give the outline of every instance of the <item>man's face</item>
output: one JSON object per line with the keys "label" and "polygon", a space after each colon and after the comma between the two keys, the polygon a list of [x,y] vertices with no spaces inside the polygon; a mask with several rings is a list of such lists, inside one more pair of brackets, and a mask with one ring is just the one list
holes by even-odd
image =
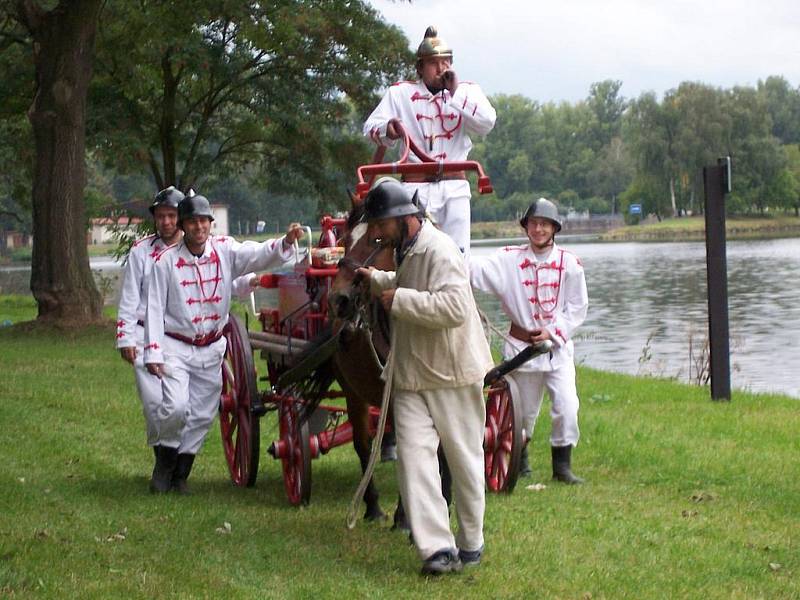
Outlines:
{"label": "man's face", "polygon": [[164,240],[169,241],[176,236],[179,230],[177,225],[178,213],[176,208],[164,206],[157,206],[154,211],[154,218],[156,230],[159,236]]}
{"label": "man's face", "polygon": [[209,236],[211,224],[210,218],[205,216],[196,216],[185,218],[182,223],[182,226],[187,243],[198,246],[204,245]]}
{"label": "man's face", "polygon": [[419,71],[424,84],[430,89],[443,89],[445,86],[442,80],[442,74],[451,68],[452,60],[447,57],[425,57],[422,61]]}
{"label": "man's face", "polygon": [[370,221],[368,231],[370,239],[380,239],[384,243],[389,243],[393,246],[398,247],[402,240],[402,236],[401,219],[394,217]]}
{"label": "man's face", "polygon": [[537,217],[530,217],[527,222],[526,229],[527,235],[532,245],[536,249],[544,249],[550,246],[555,232],[555,225],[549,220]]}

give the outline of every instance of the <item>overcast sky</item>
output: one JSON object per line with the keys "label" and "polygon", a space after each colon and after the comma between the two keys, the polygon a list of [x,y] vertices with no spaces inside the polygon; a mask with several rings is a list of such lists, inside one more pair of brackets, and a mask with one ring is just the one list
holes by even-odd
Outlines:
{"label": "overcast sky", "polygon": [[609,78],[623,81],[621,95],[632,99],[649,90],[660,95],[687,79],[727,88],[737,85],[753,86],[770,75],[783,75],[794,88],[800,84],[800,0],[415,0],[411,3],[369,0],[389,21],[401,28],[415,50],[429,24],[437,25],[440,36],[454,49],[454,68],[461,79],[478,82],[487,94],[520,94],[542,102],[575,101],[587,97],[591,83]]}

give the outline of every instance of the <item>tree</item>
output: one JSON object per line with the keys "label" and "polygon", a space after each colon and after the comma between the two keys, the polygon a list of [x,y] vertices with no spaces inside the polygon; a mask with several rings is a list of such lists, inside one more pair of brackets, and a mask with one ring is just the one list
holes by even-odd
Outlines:
{"label": "tree", "polygon": [[634,176],[634,167],[621,138],[615,137],[603,149],[596,161],[590,175],[590,182],[596,194],[610,198],[611,214],[617,213],[617,196],[626,189]]}
{"label": "tree", "polygon": [[[678,112],[674,102],[666,98],[663,104],[659,103],[654,93],[645,93],[632,103],[626,116],[625,129],[626,138],[630,140],[631,154],[637,157],[637,173],[630,187],[631,194],[626,193],[626,198],[641,194],[643,207],[646,213],[656,214],[659,219],[666,215],[673,216],[677,213],[674,195],[674,182],[678,172],[675,142],[678,124]],[[639,199],[629,201],[639,204]]]}
{"label": "tree", "polygon": [[32,203],[34,243],[32,259],[31,288],[38,305],[38,318],[46,321],[78,323],[92,321],[100,316],[102,304],[89,267],[86,245],[86,228],[83,193],[86,180],[85,155],[86,99],[92,72],[95,31],[102,0],[62,0],[49,10],[33,0],[18,0],[3,4],[4,17],[13,17],[22,29],[19,33],[31,37],[35,73],[35,94],[28,114],[32,127],[35,144],[35,163],[33,172]]}
{"label": "tree", "polygon": [[295,173],[311,180],[323,191],[332,183],[327,173],[348,158],[350,171],[367,156],[366,145],[360,141],[354,148],[347,138],[357,132],[344,130],[354,109],[363,114],[373,107],[375,90],[395,80],[413,64],[404,35],[394,27],[382,23],[377,12],[364,3],[345,0],[197,0],[176,11],[174,4],[155,0],[110,3],[99,35],[97,76],[92,87],[92,129],[95,146],[121,172],[149,170],[157,189],[172,184],[185,190],[238,174],[255,161],[278,182]]}
{"label": "tree", "polygon": [[758,93],[764,100],[772,121],[772,134],[784,144],[795,144],[800,143],[800,91],[793,89],[784,77],[772,76],[763,81],[759,81],[757,87]]}
{"label": "tree", "polygon": [[591,84],[589,96],[586,101],[588,107],[594,118],[590,133],[593,150],[597,151],[609,145],[614,137],[620,137],[622,118],[627,106],[626,100],[619,95],[622,84],[620,80],[606,80]]}

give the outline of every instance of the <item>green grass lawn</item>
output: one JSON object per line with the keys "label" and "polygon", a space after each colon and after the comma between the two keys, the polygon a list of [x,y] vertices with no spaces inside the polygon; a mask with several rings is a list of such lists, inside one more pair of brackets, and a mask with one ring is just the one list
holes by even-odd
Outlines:
{"label": "green grass lawn", "polygon": [[[550,483],[547,415],[538,423],[531,452],[534,475],[511,495],[487,497],[485,561],[479,568],[440,580],[427,580],[418,575],[419,560],[403,535],[390,531],[389,524],[359,524],[352,532],[345,528],[345,513],[360,476],[356,456],[350,448],[339,448],[313,462],[313,493],[310,507],[295,509],[286,503],[278,465],[265,453],[256,487],[242,490],[229,484],[217,425],[212,430],[192,477],[194,495],[153,497],[146,491],[153,453],[145,446],[143,422],[131,371],[114,350],[113,324],[76,333],[42,331],[24,324],[0,330],[0,418],[5,430],[0,439],[0,597],[19,598],[604,598],[800,598],[800,482],[800,403],[787,397],[735,393],[731,403],[712,403],[706,389],[579,368],[582,439],[574,454],[574,469],[589,482],[574,488]],[[397,491],[394,464],[380,464],[376,476],[386,512],[392,509]],[[274,413],[263,418],[262,449],[277,435]],[[543,491],[526,490],[525,483],[545,483]]]}

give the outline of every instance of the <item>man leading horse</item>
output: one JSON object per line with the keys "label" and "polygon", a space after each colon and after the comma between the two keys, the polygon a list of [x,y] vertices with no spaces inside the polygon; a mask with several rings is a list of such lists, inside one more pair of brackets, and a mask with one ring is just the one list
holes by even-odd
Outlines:
{"label": "man leading horse", "polygon": [[[386,178],[378,181],[366,198],[365,213],[371,238],[379,238],[395,247],[397,270],[390,272],[365,267],[357,271],[370,282],[371,293],[379,296],[392,321],[393,343],[385,371],[393,391],[394,423],[398,440],[398,478],[415,545],[423,561],[422,574],[431,575],[459,571],[463,564],[479,564],[483,550],[483,520],[485,505],[483,451],[485,408],[482,390],[484,375],[494,365],[473,297],[461,252],[453,240],[421,215],[418,204],[397,180]],[[448,507],[441,488],[437,451],[440,442],[451,470],[459,524],[457,537],[450,530]]]}

